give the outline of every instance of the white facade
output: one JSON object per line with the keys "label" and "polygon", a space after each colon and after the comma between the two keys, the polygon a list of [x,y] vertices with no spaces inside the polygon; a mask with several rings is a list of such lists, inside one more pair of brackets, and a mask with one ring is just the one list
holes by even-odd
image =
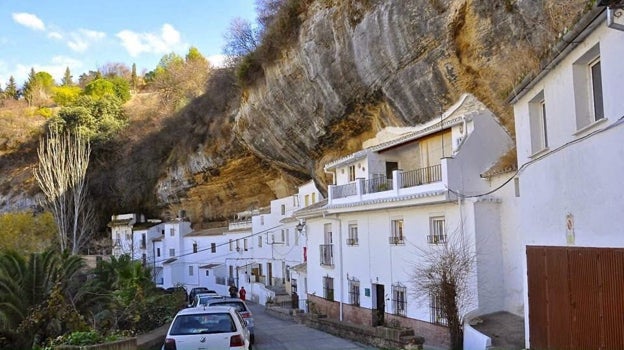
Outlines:
{"label": "white facade", "polygon": [[[624,63],[624,31],[606,27],[606,14],[602,13],[582,28],[575,28],[573,37],[565,38],[571,44],[535,79],[526,85],[513,99],[516,128],[519,172],[520,216],[525,219],[520,222],[523,248],[529,245],[592,247],[624,247],[624,237],[620,232],[624,222],[621,208],[624,197],[624,187],[621,183],[621,176],[624,172],[624,128],[621,121],[624,114]],[[525,322],[527,346],[529,342],[529,315],[526,307]],[[526,260],[523,260],[525,291],[527,286]],[[525,292],[525,302],[528,306],[528,296]]]}
{"label": "white facade", "polygon": [[[365,143],[363,150],[328,164],[324,169],[335,174],[336,184],[329,187],[329,197],[325,206],[297,212],[297,217],[305,219],[310,251],[307,268],[309,294],[339,303],[339,318],[344,319],[344,306],[358,300],[360,308],[381,310],[379,304],[385,298],[384,312],[427,323],[439,322],[428,295],[415,295],[412,285],[412,267],[419,262],[420,253],[458,236],[473,247],[477,258],[474,275],[469,287],[474,298],[464,311],[493,312],[505,309],[506,299],[502,266],[504,261],[502,253],[503,239],[501,217],[501,197],[482,195],[492,189],[492,183],[480,176],[514,145],[509,136],[491,113],[471,95],[465,95],[440,118],[415,128],[396,128],[380,133],[377,138]],[[356,297],[353,292],[352,285],[360,286]],[[386,294],[379,298],[376,293]]]}

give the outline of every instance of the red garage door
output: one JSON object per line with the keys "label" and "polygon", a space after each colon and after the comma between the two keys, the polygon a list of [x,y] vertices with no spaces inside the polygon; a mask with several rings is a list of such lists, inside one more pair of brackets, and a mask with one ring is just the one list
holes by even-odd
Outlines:
{"label": "red garage door", "polygon": [[529,337],[531,349],[624,349],[624,249],[532,246],[527,246],[527,262],[529,309]]}

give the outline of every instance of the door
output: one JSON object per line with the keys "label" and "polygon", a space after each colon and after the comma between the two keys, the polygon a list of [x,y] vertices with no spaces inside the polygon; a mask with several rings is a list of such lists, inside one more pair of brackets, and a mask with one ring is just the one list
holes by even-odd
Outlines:
{"label": "door", "polygon": [[392,174],[394,170],[398,170],[398,162],[386,162],[386,179],[392,180]]}
{"label": "door", "polygon": [[268,262],[270,263],[267,263],[267,285],[273,286],[272,275],[272,263]]}
{"label": "door", "polygon": [[373,296],[372,319],[372,326],[379,326],[384,324],[385,314],[385,296],[384,285],[380,284],[372,284]]}

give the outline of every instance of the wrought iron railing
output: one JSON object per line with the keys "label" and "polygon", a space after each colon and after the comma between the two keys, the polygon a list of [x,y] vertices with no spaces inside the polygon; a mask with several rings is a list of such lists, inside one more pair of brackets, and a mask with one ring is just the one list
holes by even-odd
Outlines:
{"label": "wrought iron railing", "polygon": [[395,245],[404,244],[404,238],[401,236],[394,236],[394,235],[389,237],[389,242],[391,245]]}
{"label": "wrought iron railing", "polygon": [[356,183],[350,183],[345,185],[335,186],[333,189],[332,195],[332,199],[343,198],[350,196],[356,195],[357,193]]}
{"label": "wrought iron railing", "polygon": [[370,179],[366,180],[363,190],[364,194],[371,193],[381,192],[383,191],[392,190],[392,179],[388,179],[384,176],[377,176]]}
{"label": "wrought iron railing", "polygon": [[430,244],[436,244],[443,243],[447,242],[447,235],[427,235],[427,242]]}
{"label": "wrought iron railing", "polygon": [[442,173],[441,164],[431,166],[403,172],[401,178],[400,188],[404,188],[416,186],[436,182],[442,181]]}
{"label": "wrought iron railing", "polygon": [[333,246],[334,245],[330,244],[319,245],[320,251],[320,264],[326,266],[332,266],[334,265],[333,260]]}

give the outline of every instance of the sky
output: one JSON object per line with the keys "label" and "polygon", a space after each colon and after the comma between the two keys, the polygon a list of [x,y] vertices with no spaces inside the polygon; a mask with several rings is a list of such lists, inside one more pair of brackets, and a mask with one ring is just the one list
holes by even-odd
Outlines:
{"label": "sky", "polygon": [[222,60],[222,52],[225,42],[223,36],[234,18],[242,18],[254,22],[256,17],[254,0],[151,0],[107,0],[103,1],[81,0],[0,0],[0,85],[4,89],[11,75],[20,87],[32,69],[49,72],[59,84],[66,68],[70,69],[74,82],[83,73],[97,69],[108,63],[123,63],[130,67],[135,63],[139,74],[153,70],[164,54],[174,52],[184,57],[191,46],[196,47],[214,65],[219,65]]}

